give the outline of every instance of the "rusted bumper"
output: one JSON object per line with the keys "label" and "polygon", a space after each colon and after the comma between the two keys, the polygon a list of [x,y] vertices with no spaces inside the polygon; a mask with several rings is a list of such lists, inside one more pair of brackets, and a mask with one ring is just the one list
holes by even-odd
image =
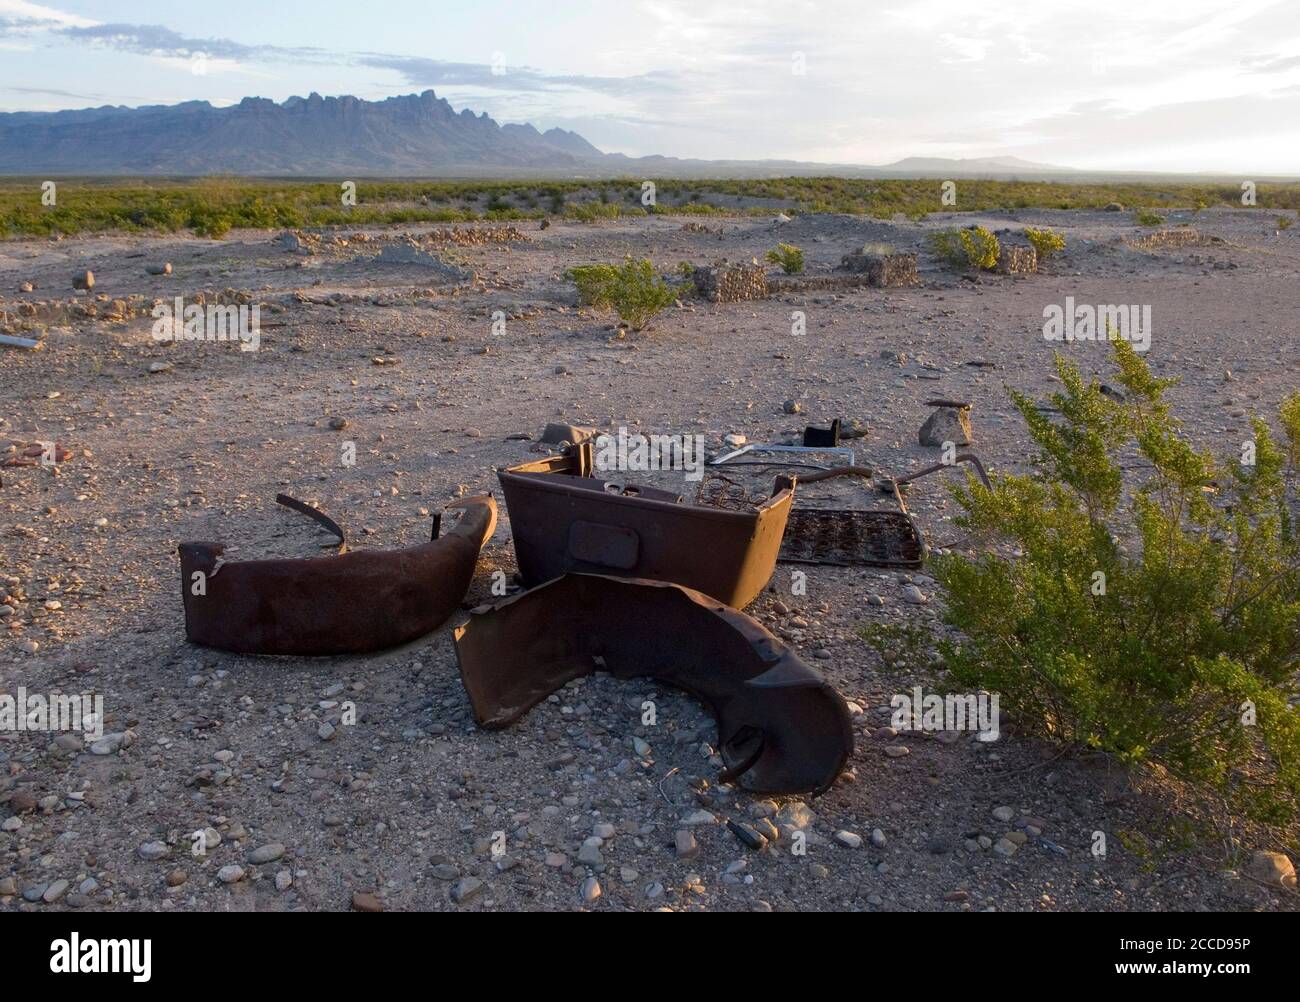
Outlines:
{"label": "rusted bumper", "polygon": [[621,679],[647,676],[694,694],[711,708],[717,720],[719,751],[727,768],[722,777],[758,794],[819,793],[831,786],[853,748],[853,734],[845,701],[825,680],[754,619],[699,592],[665,582],[587,574],[571,574],[497,604],[476,609],[468,622],[454,632],[461,676],[480,727],[505,728],[569,680],[604,670]]}
{"label": "rusted bumper", "polygon": [[793,496],[794,480],[779,477],[772,496],[751,511],[732,511],[685,503],[668,492],[604,481],[593,476],[591,443],[582,443],[560,455],[499,470],[521,576],[528,588],[575,571],[671,582],[695,589],[738,609],[745,607],[759,594],[772,575]]}
{"label": "rusted bumper", "polygon": [[179,548],[187,638],[193,642],[237,653],[291,655],[333,655],[369,652],[400,645],[436,629],[460,605],[472,579],[480,549],[496,528],[496,503],[490,495],[466,499],[452,506],[465,509],[457,525],[439,538],[415,546],[389,551],[357,551],[316,558],[221,562],[223,543],[185,542]]}

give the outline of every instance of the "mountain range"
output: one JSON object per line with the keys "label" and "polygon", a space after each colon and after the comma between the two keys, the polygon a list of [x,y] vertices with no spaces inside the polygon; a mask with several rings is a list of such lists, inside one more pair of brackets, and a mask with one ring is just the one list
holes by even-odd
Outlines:
{"label": "mountain range", "polygon": [[[487,115],[455,109],[431,90],[372,102],[351,96],[323,97],[316,93],[279,102],[253,96],[223,108],[201,101],[133,108],[114,106],[53,112],[0,112],[0,175],[213,175],[329,177],[615,177],[772,177],[798,175],[857,177],[954,177],[1080,179],[1102,172],[1085,172],[1003,156],[969,159],[910,157],[881,167],[822,164],[789,160],[717,161],[655,156],[635,157],[603,152],[575,132],[554,128],[541,133],[530,124],[499,124]],[[1104,172],[1115,181],[1124,175]]]}

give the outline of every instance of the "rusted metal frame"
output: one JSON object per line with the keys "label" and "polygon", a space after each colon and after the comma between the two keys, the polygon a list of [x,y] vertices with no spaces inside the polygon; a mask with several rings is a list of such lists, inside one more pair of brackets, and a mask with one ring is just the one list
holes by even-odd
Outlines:
{"label": "rusted metal frame", "polygon": [[364,550],[313,558],[223,562],[224,544],[211,542],[186,542],[179,547],[187,639],[198,644],[244,654],[329,655],[366,653],[399,645],[435,630],[459,607],[472,579],[480,549],[496,528],[496,505],[490,494],[462,500],[448,507],[463,509],[458,525],[433,541],[390,551]]}
{"label": "rusted metal frame", "polygon": [[753,511],[732,511],[682,502],[677,495],[648,488],[623,487],[593,477],[592,447],[589,441],[556,456],[499,470],[521,576],[527,588],[574,571],[667,581],[699,590],[737,609],[753,601],[771,578],[793,496],[794,479],[778,477],[771,496]]}
{"label": "rusted metal frame", "polygon": [[605,670],[620,679],[648,677],[691,693],[710,707],[718,723],[718,746],[725,768],[721,778],[759,794],[820,793],[829,788],[852,752],[853,733],[845,701],[829,683],[754,619],[697,591],[667,582],[593,574],[569,574],[492,606],[480,607],[454,634],[461,675],[479,727],[504,729],[570,680]]}

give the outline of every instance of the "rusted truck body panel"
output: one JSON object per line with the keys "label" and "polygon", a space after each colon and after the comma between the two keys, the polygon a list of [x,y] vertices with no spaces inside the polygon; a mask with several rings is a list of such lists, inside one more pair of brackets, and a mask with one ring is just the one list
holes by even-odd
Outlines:
{"label": "rusted truck body panel", "polygon": [[436,629],[459,607],[472,580],[480,549],[496,528],[496,504],[490,494],[457,502],[463,513],[457,525],[439,538],[410,547],[386,551],[362,550],[314,558],[221,562],[224,544],[211,542],[186,542],[179,547],[187,638],[193,642],[236,653],[287,655],[335,655],[364,653],[401,645]]}
{"label": "rusted truck body panel", "polygon": [[711,707],[718,723],[718,745],[726,770],[720,778],[761,794],[821,793],[831,786],[853,749],[853,733],[846,704],[834,688],[754,619],[697,591],[664,582],[587,574],[570,574],[502,602],[474,610],[469,621],[454,632],[462,678],[479,725],[490,730],[506,727],[571,679],[606,670],[621,680],[646,676],[691,693]]}
{"label": "rusted truck body panel", "polygon": [[772,576],[793,497],[794,481],[779,477],[773,495],[752,511],[731,511],[687,503],[669,492],[606,481],[593,475],[591,443],[584,443],[556,456],[498,470],[510,521],[523,584],[529,588],[574,571],[667,581],[694,589],[736,608],[744,608],[760,593]]}

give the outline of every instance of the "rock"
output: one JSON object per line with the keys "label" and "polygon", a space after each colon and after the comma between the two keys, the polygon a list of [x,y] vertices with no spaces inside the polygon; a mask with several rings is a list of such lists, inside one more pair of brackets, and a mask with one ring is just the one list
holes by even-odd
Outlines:
{"label": "rock", "polygon": [[243,867],[237,864],[230,864],[221,868],[218,872],[217,877],[223,883],[232,884],[242,880],[245,874]]}
{"label": "rock", "polygon": [[278,891],[283,892],[289,889],[292,885],[293,879],[289,870],[281,870],[276,873],[275,878],[275,886]]}
{"label": "rock", "polygon": [[37,808],[37,798],[27,787],[21,787],[12,793],[9,803],[10,809],[17,815],[35,812]]}
{"label": "rock", "polygon": [[604,860],[599,848],[602,843],[600,839],[593,837],[585,841],[579,851],[577,857],[579,863],[589,866],[603,866]]}
{"label": "rock", "polygon": [[141,845],[138,849],[137,852],[141,859],[148,861],[156,861],[161,859],[169,854],[169,850],[165,843],[158,841],[152,841]]}
{"label": "rock", "polygon": [[884,748],[884,752],[887,757],[894,758],[900,758],[910,755],[910,748],[903,745],[889,745]]}
{"label": "rock", "polygon": [[929,598],[919,587],[914,584],[908,583],[903,590],[903,598],[907,603],[920,605],[929,603]]}
{"label": "rock", "polygon": [[72,276],[72,286],[74,290],[89,291],[94,288],[95,282],[94,273],[88,270]]}
{"label": "rock", "polygon": [[992,809],[992,817],[996,820],[1002,823],[1010,823],[1016,815],[1015,810],[1008,806],[1000,806]]}
{"label": "rock", "polygon": [[20,284],[19,289],[19,293],[29,293],[33,292],[35,287],[32,282],[25,281]]}
{"label": "rock", "polygon": [[42,896],[41,900],[47,904],[53,904],[62,898],[66,893],[70,886],[70,882],[65,879],[58,879],[48,885]]}
{"label": "rock", "polygon": [[642,739],[634,736],[632,740],[633,749],[638,757],[643,758],[650,756],[652,750],[650,745]]}
{"label": "rock", "polygon": [[327,721],[321,723],[317,732],[318,736],[321,741],[330,741],[335,737],[336,731],[333,725]]}
{"label": "rock", "polygon": [[1249,873],[1254,877],[1271,885],[1295,888],[1297,883],[1294,865],[1288,856],[1282,853],[1262,850],[1253,853],[1249,865]]}
{"label": "rock", "polygon": [[920,429],[919,436],[919,445],[931,447],[944,447],[947,442],[959,446],[970,445],[973,440],[968,407],[941,406],[936,408]]}
{"label": "rock", "polygon": [[600,884],[596,877],[592,876],[585,879],[581,889],[581,894],[585,903],[594,903],[602,894],[602,889]]}
{"label": "rock", "polygon": [[674,841],[676,855],[678,859],[693,859],[699,854],[699,847],[694,834],[690,830],[682,829],[675,832]]}
{"label": "rock", "polygon": [[463,878],[454,885],[451,892],[453,900],[458,904],[463,904],[473,899],[483,892],[484,884],[477,878],[468,876]]}
{"label": "rock", "polygon": [[993,846],[993,851],[999,855],[1005,857],[1009,857],[1014,855],[1019,847],[1013,842],[1005,838],[1000,838]]}
{"label": "rock", "polygon": [[461,875],[458,867],[450,863],[445,862],[434,865],[431,870],[431,875],[436,879],[448,882],[455,880]]}
{"label": "rock", "polygon": [[783,404],[783,410],[785,414],[793,415],[805,413],[803,405],[800,401],[793,399],[786,399]]}
{"label": "rock", "polygon": [[382,912],[384,908],[382,903],[374,894],[367,892],[354,892],[351,899],[351,906],[354,911],[374,913]]}
{"label": "rock", "polygon": [[1122,212],[1126,209],[1123,204],[1118,202],[1111,202],[1104,207],[1104,211],[1109,212]]}
{"label": "rock", "polygon": [[146,265],[146,271],[149,275],[160,276],[172,275],[173,269],[172,262],[165,262],[158,264]]}
{"label": "rock", "polygon": [[125,738],[125,733],[111,733],[92,743],[88,749],[92,755],[105,756],[113,754],[120,750],[123,745]]}
{"label": "rock", "polygon": [[13,877],[7,877],[0,878],[0,897],[10,897],[16,895],[18,891],[16,883]]}
{"label": "rock", "polygon": [[36,903],[41,901],[46,890],[49,885],[45,883],[31,883],[23,886],[21,894],[24,900],[30,903]]}
{"label": "rock", "polygon": [[547,423],[540,440],[544,444],[560,445],[566,442],[570,444],[577,444],[595,436],[596,428],[560,423]]}
{"label": "rock", "polygon": [[613,824],[607,823],[599,823],[593,826],[593,836],[604,840],[613,838],[617,830]]}
{"label": "rock", "polygon": [[803,801],[791,801],[780,808],[775,817],[775,823],[779,826],[790,826],[797,829],[804,829],[812,826],[816,819],[816,814]]}
{"label": "rock", "polygon": [[656,881],[646,885],[645,890],[645,895],[648,900],[655,900],[664,896],[665,889],[662,883]]}
{"label": "rock", "polygon": [[179,868],[167,873],[166,882],[169,887],[178,887],[186,883],[188,879],[188,873],[184,870]]}
{"label": "rock", "polygon": [[878,848],[883,848],[886,844],[886,838],[882,830],[878,828],[872,829],[871,838],[872,845]]}
{"label": "rock", "polygon": [[172,363],[161,361],[157,361],[150,364],[148,371],[153,374],[155,374],[170,371],[173,367]]}
{"label": "rock", "polygon": [[275,861],[283,857],[286,850],[284,845],[279,843],[270,843],[254,849],[249,855],[248,859],[252,864],[259,865]]}
{"label": "rock", "polygon": [[686,826],[691,827],[716,824],[718,821],[717,817],[709,811],[701,809],[693,812],[681,819],[680,824]]}
{"label": "rock", "polygon": [[845,830],[841,830],[834,833],[833,837],[835,841],[844,846],[853,849],[859,848],[862,844],[862,838],[855,833]]}
{"label": "rock", "polygon": [[333,430],[343,430],[349,427],[349,422],[346,418],[338,417],[330,419],[329,426]]}
{"label": "rock", "polygon": [[[769,836],[758,831],[754,828],[728,819],[726,823],[727,828],[745,845],[749,848],[760,852],[769,843]],[[775,831],[774,827],[769,822],[768,827]]]}

